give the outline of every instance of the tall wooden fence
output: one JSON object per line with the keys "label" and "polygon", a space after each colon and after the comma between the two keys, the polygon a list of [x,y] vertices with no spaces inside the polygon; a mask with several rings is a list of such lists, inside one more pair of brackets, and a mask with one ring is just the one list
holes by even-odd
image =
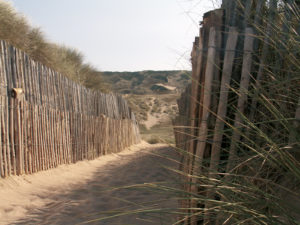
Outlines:
{"label": "tall wooden fence", "polygon": [[[205,186],[215,187],[217,183],[206,183],[217,178],[220,180],[225,179],[224,173],[230,173],[234,170],[240,172],[246,168],[245,163],[243,169],[237,166],[242,160],[251,161],[251,149],[266,149],[269,143],[263,139],[264,131],[272,138],[273,143],[280,146],[299,143],[296,139],[292,140],[286,137],[292,136],[288,132],[292,130],[299,133],[300,106],[298,102],[300,98],[299,89],[299,69],[299,53],[293,53],[293,49],[299,48],[299,40],[300,28],[297,8],[299,4],[294,1],[280,1],[283,5],[278,4],[278,1],[248,0],[236,1],[224,0],[222,8],[208,12],[204,15],[199,37],[196,37],[191,55],[192,69],[192,83],[186,90],[178,101],[179,115],[174,122],[174,128],[177,147],[184,150],[182,157],[182,169],[185,175],[184,190],[192,195],[188,198],[184,198],[181,203],[182,208],[186,208],[185,224],[218,224],[217,217],[210,208],[212,203],[193,199],[200,194],[202,198],[213,199],[212,201],[223,200],[223,196]],[[282,118],[295,118],[294,125],[286,120]],[[274,114],[280,111],[282,119],[274,118]],[[207,178],[199,182],[199,176]],[[263,121],[268,121],[268,127],[264,124]],[[270,154],[267,149],[263,154]],[[216,212],[219,207],[215,207]]]}
{"label": "tall wooden fence", "polygon": [[139,129],[133,113],[124,99],[120,96],[112,94],[105,94],[89,90],[73,82],[64,76],[31,59],[23,52],[15,48],[4,41],[0,41],[0,163],[0,177],[6,177],[12,175],[28,174],[56,167],[61,164],[74,163],[81,160],[90,160],[109,153],[118,152],[131,145],[140,142]]}

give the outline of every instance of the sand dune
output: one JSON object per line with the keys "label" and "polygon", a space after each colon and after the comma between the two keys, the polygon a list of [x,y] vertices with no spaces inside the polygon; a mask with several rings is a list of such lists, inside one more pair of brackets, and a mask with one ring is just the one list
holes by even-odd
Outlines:
{"label": "sand dune", "polygon": [[104,156],[92,161],[85,161],[70,165],[65,165],[49,171],[40,172],[35,174],[16,177],[12,177],[7,179],[0,179],[0,224],[80,224],[87,221],[94,221],[90,224],[169,224],[170,220],[175,220],[168,216],[158,213],[154,215],[138,214],[128,215],[108,220],[100,221],[97,219],[113,215],[112,211],[124,211],[146,209],[147,207],[164,208],[177,208],[177,201],[171,198],[165,193],[157,193],[144,187],[112,189],[114,188],[154,182],[174,182],[176,179],[176,175],[166,169],[162,169],[162,165],[177,168],[177,164],[155,154],[160,154],[177,159],[177,155],[172,149],[167,146],[161,145],[150,145],[144,142],[143,143],[132,147],[118,154]]}

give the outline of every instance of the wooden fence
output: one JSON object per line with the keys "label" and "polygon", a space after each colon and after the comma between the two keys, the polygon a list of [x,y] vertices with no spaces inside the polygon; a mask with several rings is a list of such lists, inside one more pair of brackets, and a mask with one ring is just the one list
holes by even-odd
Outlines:
{"label": "wooden fence", "polygon": [[[202,193],[204,199],[224,200],[222,196],[204,186],[214,187],[215,183],[207,183],[209,179],[213,180],[217,178],[221,181],[225,176],[219,173],[231,173],[234,169],[238,172],[237,166],[240,158],[250,158],[250,149],[267,145],[259,135],[254,136],[245,123],[254,124],[272,136],[278,146],[287,145],[292,141],[287,139],[285,133],[292,123],[288,122],[284,125],[265,109],[259,97],[268,104],[271,102],[281,109],[285,118],[295,118],[293,131],[299,132],[300,107],[299,102],[299,74],[292,73],[298,71],[299,65],[296,59],[289,61],[289,49],[299,48],[299,41],[294,41],[300,34],[299,20],[292,17],[292,10],[296,11],[297,6],[294,1],[283,1],[284,5],[280,6],[276,0],[266,1],[247,0],[239,1],[224,0],[221,9],[208,12],[204,16],[200,30],[200,36],[196,37],[191,55],[192,69],[192,83],[186,90],[178,101],[179,115],[174,121],[174,130],[177,147],[184,150],[181,163],[184,176],[184,190],[192,195],[181,202],[181,207],[186,209],[185,224],[222,224],[210,208],[215,203],[193,200]],[[268,127],[277,127],[272,131],[259,122],[273,120]],[[279,80],[286,82],[285,89],[279,89]],[[290,18],[288,30],[285,26],[285,18]],[[207,179],[199,182],[199,177],[205,175]],[[279,70],[280,77],[271,76]],[[280,11],[277,7],[282,7],[279,15],[274,12]],[[272,96],[271,100],[266,100],[266,96]],[[279,34],[280,40],[275,39]],[[298,29],[298,34],[294,32]]]}
{"label": "wooden fence", "polygon": [[23,52],[15,48],[4,41],[0,41],[0,145],[0,174],[2,178],[12,175],[28,174],[56,167],[62,164],[74,163],[81,160],[90,160],[109,153],[118,152],[129,146],[140,142],[139,129],[133,113],[124,99],[120,96],[112,94],[105,94],[87,89],[80,85],[73,82],[64,76],[31,59]]}

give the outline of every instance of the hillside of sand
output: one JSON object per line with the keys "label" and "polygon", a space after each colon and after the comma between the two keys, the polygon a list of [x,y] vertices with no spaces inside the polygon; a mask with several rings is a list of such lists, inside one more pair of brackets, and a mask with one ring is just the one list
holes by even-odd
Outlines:
{"label": "hillside of sand", "polygon": [[190,71],[141,71],[139,72],[102,72],[103,79],[110,84],[112,90],[126,98],[130,106],[134,112],[140,125],[140,129],[143,139],[149,142],[159,142],[174,143],[172,120],[177,114],[178,110],[177,105],[177,100],[181,93],[190,82],[191,75]]}

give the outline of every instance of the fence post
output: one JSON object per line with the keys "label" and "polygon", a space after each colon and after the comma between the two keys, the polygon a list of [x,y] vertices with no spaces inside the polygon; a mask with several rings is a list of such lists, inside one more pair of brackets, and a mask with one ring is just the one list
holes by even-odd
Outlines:
{"label": "fence post", "polygon": [[[215,26],[210,28],[209,36],[208,53],[207,58],[207,62],[205,74],[205,84],[203,87],[204,91],[203,104],[203,111],[199,131],[196,150],[194,162],[193,170],[192,174],[196,175],[200,173],[202,166],[206,144],[208,124],[208,119],[210,114],[212,85],[214,74],[215,67],[214,60],[216,56],[216,45],[217,35]],[[192,178],[191,192],[198,192],[198,189],[196,185],[197,180],[194,178]],[[198,220],[198,216],[191,216],[191,225],[196,225]],[[197,208],[197,203],[192,200],[191,204],[191,208]],[[192,211],[192,214],[196,213]]]}
{"label": "fence post", "polygon": [[16,172],[19,176],[20,175],[24,173],[24,156],[23,135],[24,137],[22,122],[24,118],[22,117],[23,113],[22,112],[24,109],[24,93],[23,89],[19,88],[13,88],[11,91],[11,100],[13,109],[12,109],[14,117],[14,136],[15,152],[15,156],[12,157],[14,158],[15,157],[16,163]]}
{"label": "fence post", "polygon": [[230,172],[234,165],[236,160],[236,149],[241,136],[240,131],[242,127],[242,119],[241,114],[243,114],[245,110],[246,102],[247,104],[248,89],[250,81],[252,62],[252,57],[254,38],[254,33],[252,28],[246,28],[245,35],[244,49],[243,60],[242,72],[239,90],[239,96],[237,106],[237,111],[235,114],[235,116],[233,128],[234,128],[233,132],[230,146],[228,163],[227,168],[227,172]]}
{"label": "fence post", "polygon": [[[237,29],[233,27],[230,27],[226,46],[225,51],[224,64],[222,73],[222,77],[218,108],[213,136],[213,140],[211,152],[211,156],[209,172],[209,178],[216,178],[217,176],[220,158],[221,148],[224,126],[226,118],[228,98],[230,85],[231,75],[233,67],[234,60],[235,54],[235,49],[237,44],[238,34]],[[209,213],[205,213],[204,224],[212,224],[211,217]],[[208,199],[214,199],[215,194],[214,190],[208,190],[207,195]],[[208,203],[205,206],[206,210],[210,208],[212,204]]]}

